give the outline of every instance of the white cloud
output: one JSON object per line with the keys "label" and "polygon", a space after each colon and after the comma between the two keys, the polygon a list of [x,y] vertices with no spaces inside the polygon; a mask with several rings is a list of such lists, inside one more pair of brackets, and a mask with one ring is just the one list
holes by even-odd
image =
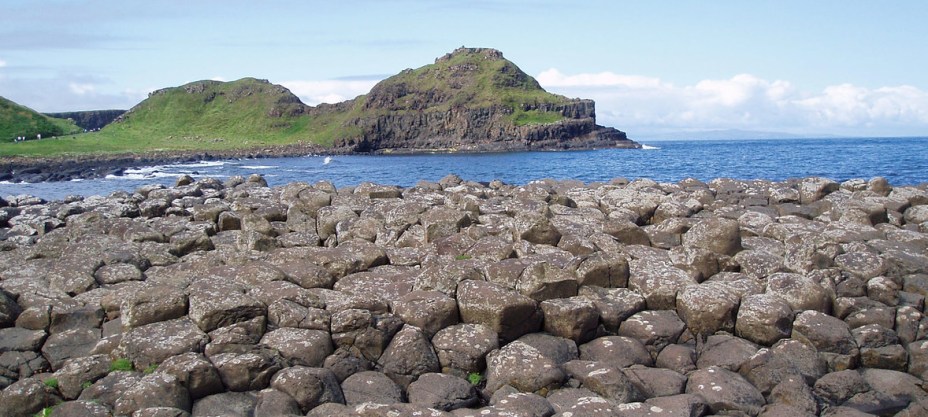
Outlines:
{"label": "white cloud", "polygon": [[0,68],[6,67],[7,66],[7,62],[4,60],[0,59]]}
{"label": "white cloud", "polygon": [[381,80],[377,79],[367,79],[365,80],[333,80],[311,81],[299,80],[282,82],[281,84],[286,87],[308,105],[316,105],[322,103],[336,103],[368,93],[375,84]]}
{"label": "white cloud", "polygon": [[96,91],[96,87],[92,84],[88,83],[79,83],[73,82],[69,84],[69,90],[73,93],[81,96],[93,93]]}
{"label": "white cloud", "polygon": [[678,86],[654,77],[616,74],[610,72],[566,75],[554,68],[539,73],[537,80],[549,91],[570,96],[596,99],[600,123],[631,131],[732,129],[786,131],[798,133],[822,133],[876,135],[901,135],[924,134],[928,129],[928,92],[912,86],[903,85],[873,89],[846,84],[830,86],[819,92],[802,91],[788,81],[780,80],[771,81],[749,74],[739,74],[727,79],[703,80],[691,85]]}
{"label": "white cloud", "polygon": [[228,81],[227,79],[221,76],[215,76],[210,79],[210,80],[215,81],[224,82]]}

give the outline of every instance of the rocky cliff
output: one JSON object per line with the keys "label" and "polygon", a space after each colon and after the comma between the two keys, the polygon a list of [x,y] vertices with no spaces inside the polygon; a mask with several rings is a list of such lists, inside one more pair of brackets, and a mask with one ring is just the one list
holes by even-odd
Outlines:
{"label": "rocky cliff", "polygon": [[88,130],[96,130],[104,127],[126,112],[125,110],[94,110],[92,111],[62,112],[60,113],[45,113],[46,116],[61,119],[69,119],[83,129]]}
{"label": "rocky cliff", "polygon": [[611,147],[636,148],[638,144],[627,139],[624,132],[596,125],[595,104],[592,100],[572,99],[548,93],[531,77],[505,58],[500,51],[484,48],[460,48],[437,59],[434,64],[415,69],[408,69],[377,84],[369,94],[357,98],[347,105],[351,113],[343,124],[356,134],[337,140],[336,146],[353,148],[358,151],[413,150],[459,150],[482,151]]}

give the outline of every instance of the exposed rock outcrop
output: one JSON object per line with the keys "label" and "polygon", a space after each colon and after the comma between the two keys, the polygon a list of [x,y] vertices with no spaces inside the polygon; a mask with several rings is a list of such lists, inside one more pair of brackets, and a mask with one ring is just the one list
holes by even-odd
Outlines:
{"label": "exposed rock outcrop", "polygon": [[[261,176],[226,180],[180,178],[176,187],[146,186],[134,192],[48,203],[22,195],[0,205],[0,416],[30,416],[57,405],[53,415],[433,415],[437,416],[666,415],[924,415],[928,409],[928,319],[924,316],[928,282],[928,226],[922,213],[928,200],[925,188],[893,187],[879,180],[834,185],[820,178],[782,182],[720,180],[661,183],[643,180],[584,185],[573,181],[539,181],[523,186],[472,183],[453,177],[404,189],[370,184],[339,189],[326,182],[268,187]],[[667,217],[654,207],[700,195],[688,215]],[[806,202],[776,203],[774,196],[806,188]],[[113,279],[120,269],[133,272],[130,279]],[[758,252],[770,267],[758,268]]]}

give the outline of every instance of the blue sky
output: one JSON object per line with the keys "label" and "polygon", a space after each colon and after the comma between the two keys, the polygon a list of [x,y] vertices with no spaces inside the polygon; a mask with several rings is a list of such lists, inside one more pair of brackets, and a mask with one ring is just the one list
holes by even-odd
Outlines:
{"label": "blue sky", "polygon": [[599,122],[627,131],[632,138],[667,132],[732,129],[857,136],[928,135],[928,2],[816,1],[599,1],[441,0],[419,1],[250,1],[4,0],[0,8],[0,95],[43,112],[132,107],[152,90],[202,79],[234,80],[249,75],[287,86],[309,104],[338,101],[365,93],[379,80],[408,67],[420,67],[461,45],[497,48],[550,91],[568,96],[596,99]]}

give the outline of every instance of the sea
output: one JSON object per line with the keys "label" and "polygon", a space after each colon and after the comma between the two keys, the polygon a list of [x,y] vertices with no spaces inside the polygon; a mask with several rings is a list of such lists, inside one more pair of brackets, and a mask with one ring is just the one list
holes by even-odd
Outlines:
{"label": "sea", "polygon": [[339,187],[352,186],[365,182],[410,187],[421,181],[436,181],[450,174],[455,174],[466,180],[481,182],[500,180],[506,183],[520,185],[539,179],[578,180],[585,182],[603,182],[618,178],[647,178],[662,182],[674,182],[689,178],[707,181],[718,178],[782,180],[814,176],[825,177],[838,181],[860,178],[886,177],[892,185],[916,185],[928,182],[928,137],[909,138],[838,138],[816,139],[714,140],[644,141],[644,149],[625,149],[492,153],[447,153],[404,155],[358,155],[340,156],[308,155],[300,157],[220,160],[191,163],[134,167],[119,175],[99,179],[38,183],[0,183],[0,196],[31,195],[51,201],[74,195],[108,195],[117,191],[132,191],[144,185],[155,183],[171,186],[181,174],[196,178],[213,177],[221,180],[232,176],[262,174],[271,187],[299,181],[310,183],[327,180]]}

